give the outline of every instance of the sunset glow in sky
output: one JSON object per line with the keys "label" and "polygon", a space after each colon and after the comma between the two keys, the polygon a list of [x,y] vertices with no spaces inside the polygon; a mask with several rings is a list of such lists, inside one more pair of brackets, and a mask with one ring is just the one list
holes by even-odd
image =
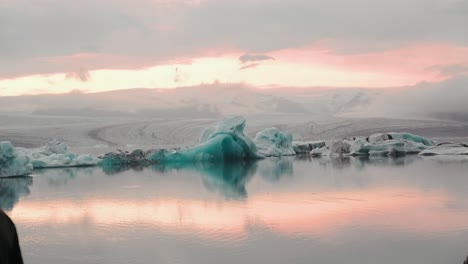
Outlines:
{"label": "sunset glow in sky", "polygon": [[422,82],[436,82],[468,74],[468,41],[464,25],[468,24],[468,5],[463,0],[416,0],[412,1],[370,0],[347,1],[333,0],[254,1],[204,0],[195,1],[183,0],[122,0],[80,1],[72,5],[60,0],[38,0],[33,2],[24,0],[0,0],[0,95],[14,95],[69,92],[75,90],[94,92],[133,88],[171,88],[209,83],[243,83],[260,87],[311,87],[318,86],[341,87],[387,87],[410,86]]}

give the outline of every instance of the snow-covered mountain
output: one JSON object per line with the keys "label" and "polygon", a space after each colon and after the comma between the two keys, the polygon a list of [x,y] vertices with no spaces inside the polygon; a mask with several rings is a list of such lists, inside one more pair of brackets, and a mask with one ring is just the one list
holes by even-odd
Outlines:
{"label": "snow-covered mountain", "polygon": [[8,97],[0,97],[0,110],[5,113],[10,112],[31,113],[41,115],[66,116],[129,116],[174,117],[216,117],[230,115],[242,115],[291,113],[317,115],[331,115],[367,104],[374,91],[366,89],[351,89],[341,90],[319,88],[303,89],[295,88],[261,89],[253,88],[240,84],[213,84],[173,89],[134,89],[95,93],[82,93],[76,92],[67,94]]}

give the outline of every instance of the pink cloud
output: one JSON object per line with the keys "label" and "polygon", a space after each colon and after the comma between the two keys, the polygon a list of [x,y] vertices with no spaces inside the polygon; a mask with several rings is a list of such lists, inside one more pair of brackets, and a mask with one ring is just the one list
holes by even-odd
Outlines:
{"label": "pink cloud", "polygon": [[366,72],[373,73],[385,73],[395,75],[403,76],[408,80],[408,84],[412,84],[423,81],[439,81],[453,76],[433,66],[448,65],[466,65],[468,62],[468,47],[446,44],[430,43],[414,44],[395,49],[383,51],[357,54],[339,54],[335,52],[333,44],[326,42],[299,49],[288,49],[275,52],[270,54],[280,61],[288,61],[305,64],[318,65],[350,71]]}

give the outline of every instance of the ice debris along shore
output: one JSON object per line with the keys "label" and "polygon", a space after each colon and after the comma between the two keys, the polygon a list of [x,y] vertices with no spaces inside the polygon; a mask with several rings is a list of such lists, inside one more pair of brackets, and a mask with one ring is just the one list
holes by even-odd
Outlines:
{"label": "ice debris along shore", "polygon": [[83,166],[94,166],[100,163],[101,160],[91,155],[79,155],[68,151],[67,146],[62,142],[54,141],[50,142],[45,146],[39,148],[31,149],[16,147],[6,140],[5,142],[0,142],[0,177],[15,176],[21,176],[31,174],[33,169],[44,168],[74,167]]}

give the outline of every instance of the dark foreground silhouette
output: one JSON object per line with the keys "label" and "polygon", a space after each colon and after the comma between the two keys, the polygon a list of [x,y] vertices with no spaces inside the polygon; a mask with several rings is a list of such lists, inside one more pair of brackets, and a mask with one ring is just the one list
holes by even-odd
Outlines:
{"label": "dark foreground silhouette", "polygon": [[17,232],[15,226],[11,219],[0,209],[0,263],[5,264],[21,264],[23,263]]}

